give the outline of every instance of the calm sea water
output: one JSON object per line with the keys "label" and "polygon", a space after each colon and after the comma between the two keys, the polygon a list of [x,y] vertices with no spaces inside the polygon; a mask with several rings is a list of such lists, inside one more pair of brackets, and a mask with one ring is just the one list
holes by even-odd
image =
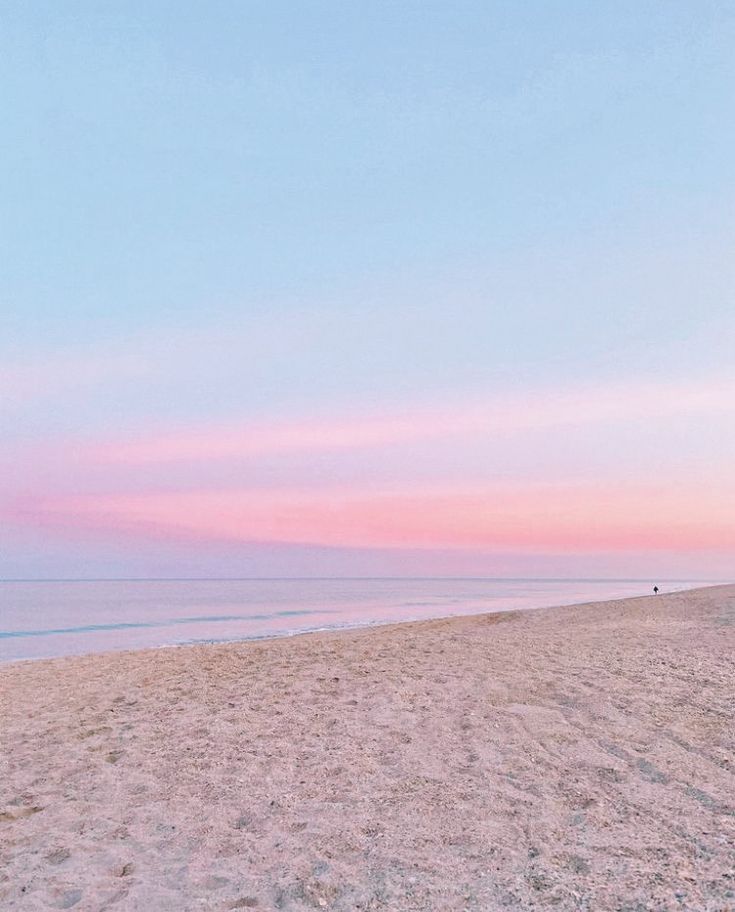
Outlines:
{"label": "calm sea water", "polygon": [[[450,579],[290,579],[262,580],[0,582],[0,661],[7,661],[169,645],[228,641],[293,634],[299,632],[486,612],[543,607],[648,594],[653,583],[637,581]],[[706,581],[656,581],[663,592],[705,585]]]}

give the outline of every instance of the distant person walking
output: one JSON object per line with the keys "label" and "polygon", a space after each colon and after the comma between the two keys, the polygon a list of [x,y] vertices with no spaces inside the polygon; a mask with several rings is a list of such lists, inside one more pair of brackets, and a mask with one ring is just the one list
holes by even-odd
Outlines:
{"label": "distant person walking", "polygon": [[659,591],[659,588],[656,584],[653,588],[654,594],[656,594],[657,595]]}

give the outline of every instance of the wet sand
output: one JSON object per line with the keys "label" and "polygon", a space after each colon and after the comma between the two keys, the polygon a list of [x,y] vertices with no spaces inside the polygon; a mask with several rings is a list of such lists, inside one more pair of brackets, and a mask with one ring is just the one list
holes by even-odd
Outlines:
{"label": "wet sand", "polygon": [[278,910],[578,910],[730,912],[735,909],[735,586],[718,586],[678,594],[501,615],[486,615],[258,642],[121,653],[0,666],[0,909],[22,912],[53,909],[132,912],[247,909]]}

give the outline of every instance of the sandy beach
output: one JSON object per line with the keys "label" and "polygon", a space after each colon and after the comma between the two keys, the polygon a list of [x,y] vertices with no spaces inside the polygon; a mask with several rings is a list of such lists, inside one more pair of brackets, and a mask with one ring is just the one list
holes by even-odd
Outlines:
{"label": "sandy beach", "polygon": [[735,909],[735,586],[718,586],[671,595],[518,613],[469,617],[266,641],[110,654],[0,666],[0,909],[21,912],[52,909],[186,912],[200,910],[537,910],[728,912]]}

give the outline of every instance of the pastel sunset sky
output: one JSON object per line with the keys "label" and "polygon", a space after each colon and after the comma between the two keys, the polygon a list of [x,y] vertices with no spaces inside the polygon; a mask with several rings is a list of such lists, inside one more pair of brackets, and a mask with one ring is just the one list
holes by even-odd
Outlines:
{"label": "pastel sunset sky", "polygon": [[10,2],[3,4],[0,51],[3,112],[0,301],[0,578],[419,575],[734,578],[735,554],[735,7],[726,2],[539,0],[320,2]]}

